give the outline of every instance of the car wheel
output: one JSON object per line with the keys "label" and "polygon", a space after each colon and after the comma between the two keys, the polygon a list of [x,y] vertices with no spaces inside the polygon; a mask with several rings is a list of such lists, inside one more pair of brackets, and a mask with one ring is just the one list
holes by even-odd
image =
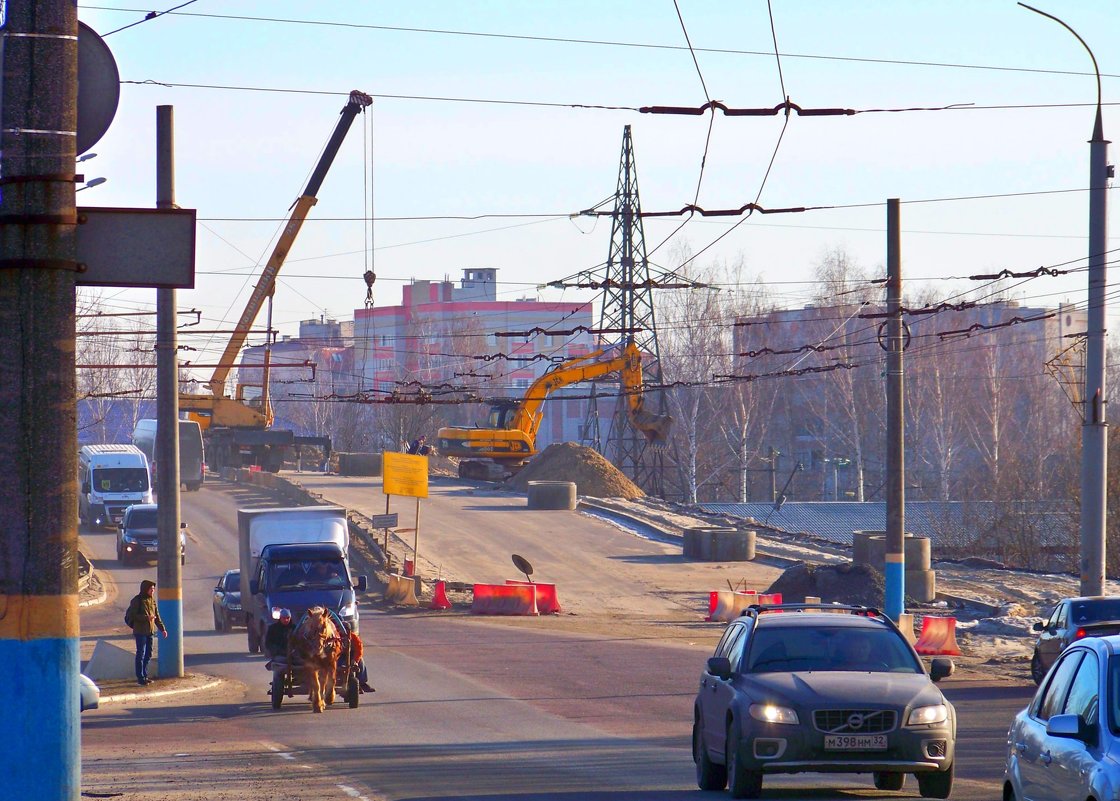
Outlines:
{"label": "car wheel", "polygon": [[897,791],[902,789],[904,782],[905,774],[896,772],[874,772],[874,786],[880,790]]}
{"label": "car wheel", "polygon": [[949,797],[952,789],[954,770],[952,764],[948,769],[943,771],[916,774],[920,796],[927,798],[935,798],[944,799]]}
{"label": "car wheel", "polygon": [[1042,666],[1040,653],[1036,650],[1033,654],[1030,664],[1030,673],[1032,678],[1036,685],[1040,685],[1045,675],[1045,671]]}
{"label": "car wheel", "polygon": [[721,791],[727,786],[727,770],[726,765],[717,765],[711,760],[704,742],[702,726],[698,712],[693,726],[692,741],[693,758],[696,766],[696,779],[699,789],[707,791]]}
{"label": "car wheel", "polygon": [[740,743],[740,736],[735,723],[731,722],[728,726],[726,745],[726,758],[725,762],[728,779],[728,788],[732,798],[741,799],[753,799],[758,797],[761,792],[762,784],[762,772],[745,769],[739,759]]}

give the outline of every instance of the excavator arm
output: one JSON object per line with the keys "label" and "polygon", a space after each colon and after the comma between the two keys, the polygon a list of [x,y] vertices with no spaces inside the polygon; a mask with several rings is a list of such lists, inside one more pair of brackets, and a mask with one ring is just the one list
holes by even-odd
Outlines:
{"label": "excavator arm", "polygon": [[[535,453],[535,441],[543,413],[543,402],[557,389],[572,384],[595,379],[616,372],[620,374],[624,398],[632,424],[652,442],[662,442],[666,436],[672,419],[645,411],[643,407],[641,353],[633,343],[628,343],[619,356],[603,358],[603,350],[570,360],[551,372],[546,373],[531,384],[521,399],[496,404],[491,417],[491,427],[444,427],[438,432],[438,448],[443,455],[467,458],[485,458],[514,469]],[[470,478],[484,478],[490,476],[474,462],[460,462],[460,476]]]}

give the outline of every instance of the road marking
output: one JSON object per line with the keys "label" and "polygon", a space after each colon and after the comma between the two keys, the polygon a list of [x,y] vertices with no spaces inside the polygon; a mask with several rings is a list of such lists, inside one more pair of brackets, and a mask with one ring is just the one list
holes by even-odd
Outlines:
{"label": "road marking", "polygon": [[369,801],[368,797],[363,794],[359,791],[349,786],[339,784],[335,785],[344,792],[348,796],[352,798],[358,799],[358,801]]}

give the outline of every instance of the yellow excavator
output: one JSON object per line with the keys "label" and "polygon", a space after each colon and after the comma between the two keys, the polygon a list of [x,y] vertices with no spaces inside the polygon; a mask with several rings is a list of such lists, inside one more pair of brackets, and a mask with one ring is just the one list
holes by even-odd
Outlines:
{"label": "yellow excavator", "polygon": [[643,407],[641,353],[632,342],[625,345],[620,355],[608,357],[602,349],[567,361],[537,379],[520,398],[504,398],[493,401],[485,427],[443,427],[437,433],[437,448],[441,455],[459,458],[459,476],[463,478],[493,480],[514,472],[536,453],[535,440],[543,413],[543,403],[552,391],[564,386],[601,377],[616,372],[620,373],[623,396],[632,424],[652,443],[661,443],[668,434],[671,418],[646,411]]}
{"label": "yellow excavator", "polygon": [[[180,393],[179,407],[188,419],[198,422],[203,431],[208,469],[215,470],[228,466],[258,466],[267,471],[276,472],[293,445],[314,445],[330,455],[330,438],[325,436],[298,437],[292,431],[272,429],[274,417],[269,395],[269,354],[266,348],[260,383],[238,384],[233,399],[226,395],[226,382],[254,322],[265,300],[269,301],[267,328],[271,331],[271,304],[277,276],[310,210],[317,202],[317,193],[356,115],[372,104],[372,97],[359,91],[352,91],[303,193],[294,203],[288,220],[207,385],[209,394]],[[248,387],[258,387],[259,395],[247,398]]]}

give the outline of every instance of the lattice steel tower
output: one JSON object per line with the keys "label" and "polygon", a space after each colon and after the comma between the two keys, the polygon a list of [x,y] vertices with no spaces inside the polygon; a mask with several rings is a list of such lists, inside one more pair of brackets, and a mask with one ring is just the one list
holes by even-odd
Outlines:
{"label": "lattice steel tower", "polygon": [[[614,342],[604,343],[622,345],[632,340],[647,357],[642,360],[645,384],[659,384],[662,377],[653,294],[655,284],[650,272],[642,221],[636,164],[630,126],[624,128],[620,166],[612,216],[612,233],[609,253],[601,283],[602,287],[600,329],[623,331]],[[625,403],[619,396],[608,430],[606,448],[597,448],[647,493],[659,496],[663,494],[663,462],[661,450],[650,446],[645,437],[632,426]],[[657,392],[646,396],[646,408],[665,415],[666,405],[664,392]],[[598,406],[593,395],[585,431],[598,433]]]}

